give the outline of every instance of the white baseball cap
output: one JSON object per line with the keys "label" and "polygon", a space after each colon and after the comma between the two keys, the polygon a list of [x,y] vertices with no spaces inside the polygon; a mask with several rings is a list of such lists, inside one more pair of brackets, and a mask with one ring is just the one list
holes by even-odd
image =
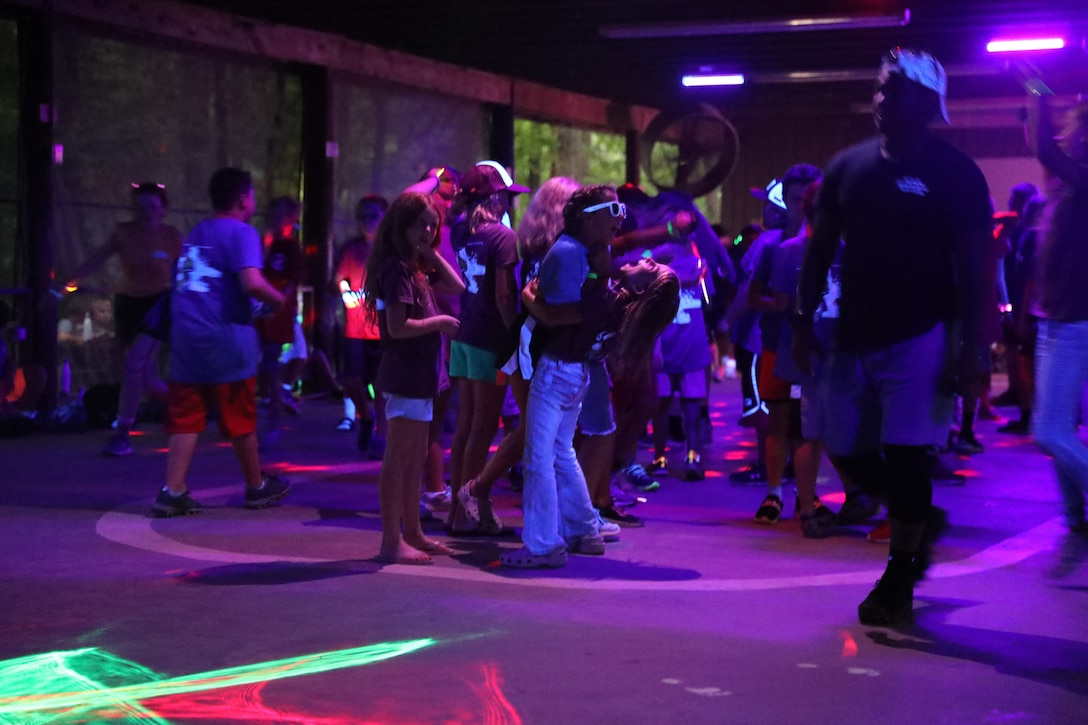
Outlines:
{"label": "white baseball cap", "polygon": [[945,100],[947,91],[947,76],[941,64],[931,55],[924,51],[905,49],[896,47],[882,58],[881,72],[898,73],[924,87],[936,92],[938,96],[940,113],[945,123],[950,123]]}

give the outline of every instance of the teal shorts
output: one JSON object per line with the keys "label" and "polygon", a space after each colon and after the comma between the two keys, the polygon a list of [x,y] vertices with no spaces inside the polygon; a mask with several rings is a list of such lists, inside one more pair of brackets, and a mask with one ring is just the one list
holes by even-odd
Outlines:
{"label": "teal shorts", "polygon": [[495,353],[456,341],[451,342],[449,372],[450,378],[466,378],[470,380],[498,384],[499,367]]}

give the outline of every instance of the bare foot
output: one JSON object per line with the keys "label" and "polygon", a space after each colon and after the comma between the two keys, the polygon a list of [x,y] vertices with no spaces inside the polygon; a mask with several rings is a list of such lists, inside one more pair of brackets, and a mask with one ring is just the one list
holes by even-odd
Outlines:
{"label": "bare foot", "polygon": [[439,541],[422,538],[419,541],[413,540],[406,541],[407,545],[427,554],[438,555],[452,555],[454,552],[442,542]]}
{"label": "bare foot", "polygon": [[413,547],[401,540],[395,549],[390,550],[382,549],[374,559],[375,562],[391,564],[422,565],[433,563],[433,559],[428,554],[421,550]]}

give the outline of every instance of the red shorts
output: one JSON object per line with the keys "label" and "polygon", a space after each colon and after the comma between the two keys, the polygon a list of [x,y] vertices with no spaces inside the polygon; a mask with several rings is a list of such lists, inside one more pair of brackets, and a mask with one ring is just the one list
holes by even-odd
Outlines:
{"label": "red shorts", "polygon": [[218,408],[218,427],[224,438],[232,438],[256,432],[257,415],[256,392],[256,377],[251,377],[245,380],[216,384],[191,384],[172,382],[168,383],[168,420],[165,431],[170,434],[182,434],[199,433],[206,428],[208,410]]}
{"label": "red shorts", "polygon": [[790,400],[790,394],[791,384],[787,381],[777,377],[774,373],[774,369],[776,361],[776,352],[765,349],[762,351],[758,376],[758,390],[761,397],[768,402],[785,402]]}

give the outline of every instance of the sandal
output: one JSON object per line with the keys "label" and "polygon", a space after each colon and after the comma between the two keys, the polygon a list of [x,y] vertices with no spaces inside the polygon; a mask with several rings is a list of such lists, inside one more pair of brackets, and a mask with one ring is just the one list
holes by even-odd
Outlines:
{"label": "sandal", "polygon": [[558,568],[566,565],[568,557],[566,548],[562,546],[547,554],[537,555],[531,553],[525,546],[516,550],[503,553],[500,557],[501,566],[512,568],[532,569],[543,568]]}
{"label": "sandal", "polygon": [[440,541],[434,540],[427,540],[424,546],[417,547],[413,546],[413,547],[427,554],[434,555],[444,555],[446,556],[454,554],[453,550]]}
{"label": "sandal", "polygon": [[457,492],[457,500],[466,519],[471,522],[478,525],[480,522],[479,499],[471,494],[471,488],[474,482],[479,479],[474,478],[469,480],[460,487]]}

